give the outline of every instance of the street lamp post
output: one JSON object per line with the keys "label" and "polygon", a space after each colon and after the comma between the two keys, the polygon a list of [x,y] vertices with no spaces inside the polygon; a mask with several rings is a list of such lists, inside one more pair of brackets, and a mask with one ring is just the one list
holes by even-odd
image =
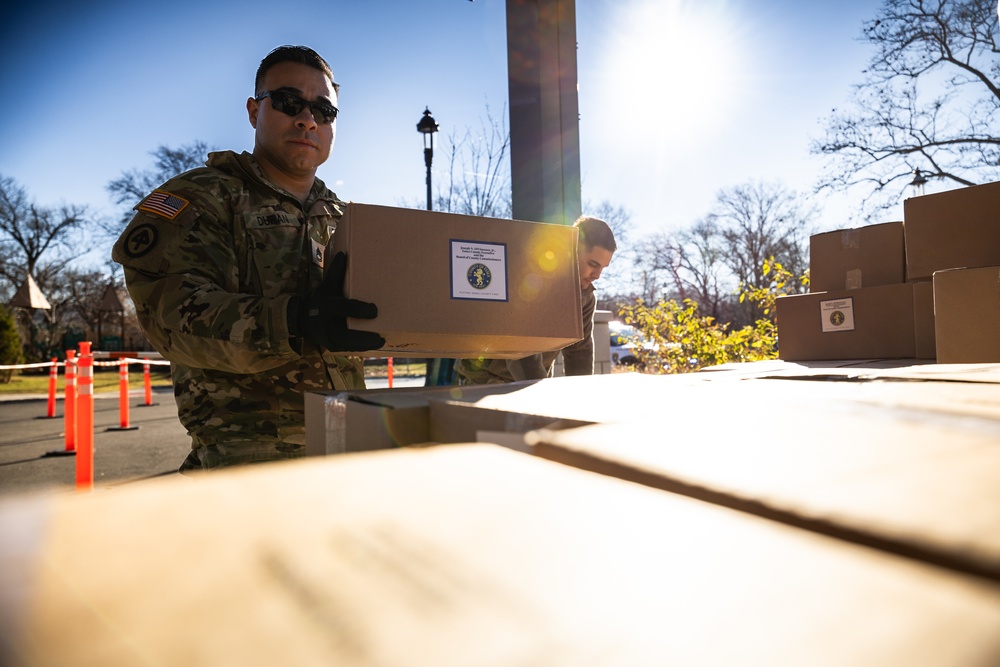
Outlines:
{"label": "street lamp post", "polygon": [[[432,211],[432,188],[431,171],[433,156],[433,136],[438,130],[438,125],[432,116],[429,108],[425,107],[423,116],[416,126],[417,130],[424,136],[424,154],[426,169],[426,190],[427,202],[426,207],[428,211]],[[426,358],[426,365],[425,386],[438,386],[451,384],[454,360],[449,359]]]}
{"label": "street lamp post", "polygon": [[922,174],[920,169],[916,168],[914,171],[914,177],[910,184],[914,189],[918,197],[924,195],[924,187],[929,180]]}
{"label": "street lamp post", "polygon": [[438,131],[438,125],[431,115],[429,108],[425,107],[422,119],[416,124],[417,130],[424,136],[424,153],[426,169],[427,210],[432,210],[432,197],[431,170],[433,155],[433,134]]}

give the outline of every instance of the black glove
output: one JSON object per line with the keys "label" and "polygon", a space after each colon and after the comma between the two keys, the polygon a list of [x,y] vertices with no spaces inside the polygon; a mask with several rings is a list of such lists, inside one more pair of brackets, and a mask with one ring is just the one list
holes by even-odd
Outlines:
{"label": "black glove", "polygon": [[386,340],[376,333],[347,329],[346,317],[372,319],[377,316],[377,308],[375,304],[343,297],[343,288],[347,258],[345,253],[339,252],[334,257],[322,284],[304,297],[294,297],[290,301],[288,311],[289,329],[293,336],[301,336],[319,347],[331,352],[346,351],[361,351],[378,349],[384,346]]}

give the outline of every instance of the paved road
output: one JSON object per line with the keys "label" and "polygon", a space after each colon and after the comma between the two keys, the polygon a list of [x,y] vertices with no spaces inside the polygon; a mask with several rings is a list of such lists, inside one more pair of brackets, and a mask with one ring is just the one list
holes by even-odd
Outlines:
{"label": "paved road", "polygon": [[[101,393],[94,396],[94,487],[99,488],[162,475],[174,474],[190,448],[191,442],[177,418],[177,409],[171,389],[167,387],[153,391],[153,406],[143,406],[143,391],[133,392],[129,406],[129,425],[138,428],[126,431],[108,431],[109,427],[119,427],[118,393]],[[0,401],[0,494],[5,495],[42,490],[74,491],[76,480],[76,456],[51,456],[48,452],[62,452],[66,450],[65,422],[61,395],[56,403],[56,417],[46,418],[47,403],[46,399],[8,400]]]}
{"label": "paved road", "polygon": [[[118,393],[101,393],[94,396],[94,489],[174,473],[190,447],[190,440],[178,420],[171,388],[153,390],[153,406],[143,406],[144,396],[141,390],[130,395],[129,423],[133,430],[109,431],[109,427],[120,427]],[[24,400],[5,400],[0,403],[0,496],[42,490],[74,491],[76,456],[51,456],[49,452],[65,452],[64,414],[62,397],[57,400],[55,418],[47,418],[47,401],[44,397]]]}
{"label": "paved road", "polygon": [[[130,483],[149,478],[174,474],[190,449],[190,440],[177,418],[176,408],[170,387],[153,389],[153,406],[144,406],[143,390],[133,391],[130,397],[129,423],[135,430],[108,430],[120,426],[118,392],[98,393],[94,401],[94,489]],[[72,492],[75,488],[75,456],[53,456],[48,453],[66,451],[62,395],[57,400],[55,418],[47,418],[47,399],[43,396],[8,396],[0,399],[0,496],[44,490]],[[423,378],[396,378],[395,386],[423,385]],[[367,381],[368,388],[386,387],[386,380],[375,378]]]}

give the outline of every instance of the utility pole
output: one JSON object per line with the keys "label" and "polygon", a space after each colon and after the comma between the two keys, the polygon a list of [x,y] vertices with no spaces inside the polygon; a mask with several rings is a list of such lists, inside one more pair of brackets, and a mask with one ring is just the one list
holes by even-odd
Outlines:
{"label": "utility pole", "polygon": [[575,0],[506,0],[511,151],[512,217],[520,220],[570,224],[580,215],[582,210],[579,141],[579,109],[577,87]]}

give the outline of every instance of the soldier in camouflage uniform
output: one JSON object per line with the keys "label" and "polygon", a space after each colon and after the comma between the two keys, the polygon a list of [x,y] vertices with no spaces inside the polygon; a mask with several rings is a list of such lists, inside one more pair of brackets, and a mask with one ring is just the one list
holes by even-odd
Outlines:
{"label": "soldier in camouflage uniform", "polygon": [[212,152],[205,166],[169,180],[137,205],[134,217],[113,248],[113,259],[123,265],[127,286],[146,337],[170,363],[180,420],[192,438],[192,449],[180,472],[297,457],[304,453],[304,391],[364,389],[362,358],[334,354],[339,351],[358,352],[381,347],[385,341],[375,333],[346,329],[346,317],[374,318],[376,305],[343,298],[342,289],[346,256],[327,257],[327,249],[344,205],[314,174],[328,157],[334,141],[338,86],[326,61],[307,47],[279,47],[263,59],[257,72],[255,96],[247,100],[249,119],[255,130],[254,153]]}
{"label": "soldier in camouflage uniform", "polygon": [[[565,375],[592,375],[594,371],[593,319],[596,308],[596,296],[593,284],[610,263],[617,246],[612,231],[605,221],[596,218],[583,216],[573,224],[579,229],[578,262],[580,267],[583,336],[581,340],[562,349]],[[513,360],[491,359],[486,358],[457,360],[455,367],[457,382],[462,385],[502,383],[524,380],[541,379],[552,375],[554,362],[560,351],[556,350]]]}

